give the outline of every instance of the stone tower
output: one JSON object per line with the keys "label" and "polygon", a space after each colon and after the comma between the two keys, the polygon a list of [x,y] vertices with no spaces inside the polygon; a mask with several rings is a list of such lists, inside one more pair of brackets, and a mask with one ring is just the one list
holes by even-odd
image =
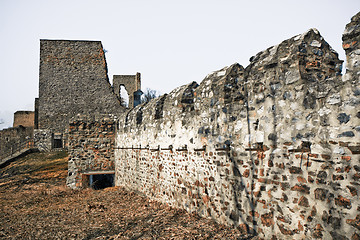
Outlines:
{"label": "stone tower", "polygon": [[133,104],[137,101],[134,101],[134,97],[136,97],[137,96],[133,94],[141,89],[141,77],[140,73],[136,73],[136,75],[114,75],[113,78],[113,85],[115,94],[117,95],[120,100],[120,87],[124,85],[124,87],[128,93],[129,99],[129,108],[133,108],[135,105]]}
{"label": "stone tower", "polygon": [[124,112],[125,108],[121,106],[118,98],[114,93],[108,78],[108,73],[106,59],[101,41],[48,40],[40,40],[40,64],[39,87],[39,97],[36,102],[35,113],[38,130],[46,141],[47,148],[62,147],[66,143],[64,135],[69,124],[69,120],[78,114],[88,116],[108,115],[109,114],[118,115]]}

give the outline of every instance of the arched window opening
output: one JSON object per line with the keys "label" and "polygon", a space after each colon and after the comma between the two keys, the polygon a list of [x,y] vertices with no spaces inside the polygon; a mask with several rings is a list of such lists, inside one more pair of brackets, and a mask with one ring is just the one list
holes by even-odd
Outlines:
{"label": "arched window opening", "polygon": [[124,86],[122,84],[120,87],[120,97],[121,105],[125,107],[128,107],[129,101],[129,96]]}

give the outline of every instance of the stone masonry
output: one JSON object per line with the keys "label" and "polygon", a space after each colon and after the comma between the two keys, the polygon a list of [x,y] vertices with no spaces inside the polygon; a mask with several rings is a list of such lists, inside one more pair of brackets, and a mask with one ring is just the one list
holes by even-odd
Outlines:
{"label": "stone masonry", "polygon": [[14,153],[14,150],[19,150],[19,148],[23,143],[28,142],[33,136],[33,127],[24,127],[20,125],[15,127],[4,129],[0,131],[0,161],[4,158],[9,156],[9,154]]}
{"label": "stone masonry", "polygon": [[85,187],[87,176],[86,174],[93,172],[114,172],[114,160],[115,138],[115,129],[116,127],[115,120],[108,117],[103,117],[99,119],[89,119],[89,117],[83,118],[80,117],[71,122],[69,128],[69,133],[68,137],[69,141],[69,155],[68,170],[67,185],[72,188],[78,188]]}
{"label": "stone masonry", "polygon": [[[40,65],[39,88],[39,97],[36,101],[36,121],[39,130],[49,130],[52,140],[45,142],[53,142],[48,148],[52,149],[54,145],[54,140],[59,139],[63,142],[62,145],[66,147],[66,133],[70,120],[77,115],[98,116],[106,114],[120,115],[125,111],[108,80],[107,71],[107,66],[104,51],[100,41],[81,41],[59,40],[40,40]],[[35,131],[36,136],[39,131]]]}
{"label": "stone masonry", "polygon": [[14,118],[13,127],[1,130],[0,131],[0,160],[6,158],[15,153],[23,148],[27,148],[31,146],[32,148],[34,127],[34,111],[18,111],[14,113]]}
{"label": "stone masonry", "polygon": [[[72,188],[87,187],[92,174],[115,174],[115,184],[133,190],[140,191],[151,198],[244,230],[263,239],[360,239],[360,114],[359,110],[360,98],[360,12],[346,26],[343,36],[343,47],[346,53],[347,62],[345,75],[341,75],[343,62],[315,28],[293,37],[263,51],[250,58],[250,64],[245,68],[237,63],[209,74],[200,84],[193,82],[177,88],[169,93],[133,108],[134,93],[140,93],[140,75],[115,75],[111,86],[108,79],[105,55],[100,41],[40,40],[40,55],[39,98],[35,100],[35,112],[27,117],[26,113],[16,112],[14,127],[0,131],[0,154],[32,138],[39,149],[47,151],[68,146],[69,156],[67,185]],[[126,110],[120,103],[120,88],[122,84],[128,92],[130,109]]]}
{"label": "stone masonry", "polygon": [[34,111],[18,111],[14,113],[14,120],[13,127],[21,126],[26,127],[30,127],[34,128]]}
{"label": "stone masonry", "polygon": [[114,75],[113,78],[113,83],[114,93],[118,96],[119,100],[122,97],[120,93],[120,87],[123,86],[126,90],[128,94],[129,100],[128,107],[133,109],[134,105],[134,92],[141,90],[141,77],[140,73],[136,73],[136,75]]}
{"label": "stone masonry", "polygon": [[116,141],[117,148],[115,152],[116,185],[142,192],[151,198],[205,217],[210,217],[222,223],[239,227],[264,239],[360,239],[360,233],[360,152],[359,73],[360,51],[359,47],[360,17],[359,12],[346,27],[343,38],[347,59],[346,74],[341,76],[342,61],[316,29],[312,29],[259,53],[250,59],[250,65],[244,69],[240,64],[235,64],[210,74],[199,84],[195,82],[179,87],[168,94],[136,107],[120,117]]}

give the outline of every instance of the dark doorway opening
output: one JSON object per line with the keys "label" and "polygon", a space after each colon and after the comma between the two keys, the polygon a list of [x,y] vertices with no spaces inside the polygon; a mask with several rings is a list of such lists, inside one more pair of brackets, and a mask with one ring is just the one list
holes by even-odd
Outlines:
{"label": "dark doorway opening", "polygon": [[60,139],[54,139],[53,145],[55,146],[52,148],[62,148],[62,140]]}
{"label": "dark doorway opening", "polygon": [[114,174],[98,174],[94,175],[89,175],[89,186],[94,189],[96,190],[103,189],[109,187],[113,187],[114,185]]}
{"label": "dark doorway opening", "polygon": [[52,137],[53,139],[52,144],[54,149],[61,148],[63,148],[62,134],[58,133],[54,133]]}

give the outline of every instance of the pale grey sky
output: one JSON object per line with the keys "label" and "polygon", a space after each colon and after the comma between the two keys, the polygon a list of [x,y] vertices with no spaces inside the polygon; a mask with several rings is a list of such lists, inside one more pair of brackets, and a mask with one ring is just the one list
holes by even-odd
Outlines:
{"label": "pale grey sky", "polygon": [[341,60],[345,58],[341,45],[341,39],[345,26],[360,9],[360,0],[304,0],[300,1],[282,0],[254,0],[250,1],[222,0],[183,0],[179,1],[163,0],[63,0],[59,1],[47,0],[0,0],[0,43],[2,47],[0,58],[0,119],[4,119],[6,123],[0,124],[0,129],[11,126],[13,113],[18,110],[33,110],[34,98],[38,96],[39,39],[101,40],[105,48],[110,80],[114,74],[134,74],[141,71],[143,89],[148,87],[166,93],[179,86],[194,81],[200,82],[208,73],[237,62],[246,67],[250,57],[267,48],[293,36],[300,34],[311,28],[317,28],[325,39],[339,53]]}

